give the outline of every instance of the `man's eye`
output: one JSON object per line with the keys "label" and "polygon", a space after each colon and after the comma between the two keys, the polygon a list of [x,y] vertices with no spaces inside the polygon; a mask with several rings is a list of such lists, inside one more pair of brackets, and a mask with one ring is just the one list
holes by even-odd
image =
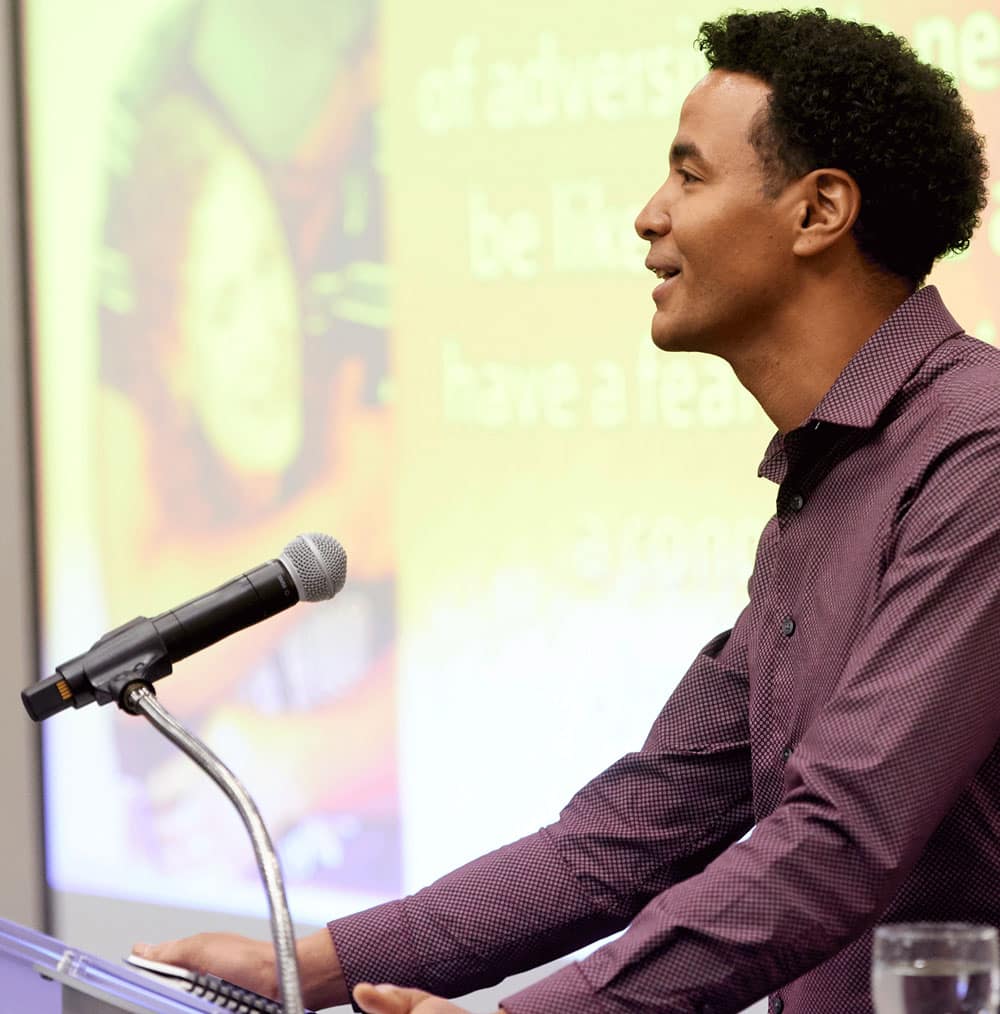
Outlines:
{"label": "man's eye", "polygon": [[676,169],[677,173],[681,178],[683,183],[686,184],[693,182],[697,182],[697,178],[689,172],[683,169]]}

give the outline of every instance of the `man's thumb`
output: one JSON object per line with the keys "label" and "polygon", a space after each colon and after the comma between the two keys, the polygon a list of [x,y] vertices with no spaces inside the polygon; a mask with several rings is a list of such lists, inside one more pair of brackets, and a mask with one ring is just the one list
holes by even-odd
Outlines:
{"label": "man's thumb", "polygon": [[354,1000],[361,1009],[369,1014],[409,1014],[417,1004],[429,996],[426,992],[416,989],[403,988],[388,984],[373,985],[366,983],[359,983],[354,990]]}

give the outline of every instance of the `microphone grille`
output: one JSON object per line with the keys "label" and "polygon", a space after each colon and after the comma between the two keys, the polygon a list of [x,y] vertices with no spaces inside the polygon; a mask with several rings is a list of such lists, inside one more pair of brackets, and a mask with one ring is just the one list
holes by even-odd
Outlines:
{"label": "microphone grille", "polygon": [[332,598],[342,589],[346,581],[347,563],[346,552],[337,540],[323,533],[306,533],[298,536],[285,546],[279,559],[289,571],[298,591],[300,601],[320,601]]}

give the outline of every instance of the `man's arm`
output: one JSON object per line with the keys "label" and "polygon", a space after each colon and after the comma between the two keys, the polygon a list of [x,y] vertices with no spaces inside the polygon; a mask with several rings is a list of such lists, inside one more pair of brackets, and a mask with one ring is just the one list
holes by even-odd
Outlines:
{"label": "man's arm", "polygon": [[664,708],[641,750],[622,758],[577,794],[554,825],[465,865],[412,896],[329,923],[349,987],[361,980],[399,983],[446,996],[460,995],[495,983],[506,976],[545,963],[623,928],[657,893],[699,871],[750,827],[752,819],[744,620],[742,615],[733,632],[718,636],[699,654]]}
{"label": "man's arm", "polygon": [[655,1011],[737,1011],[836,954],[876,921],[918,861],[930,837],[981,770],[995,781],[972,792],[995,793],[1000,709],[1000,589],[996,570],[1000,554],[1000,427],[972,436],[936,464],[894,532],[876,605],[855,646],[837,689],[802,737],[785,766],[781,802],[746,841],[734,845],[702,871],[654,898],[619,939],[503,1002],[510,1014],[547,1014],[568,1009],[580,1014],[651,1014]]}

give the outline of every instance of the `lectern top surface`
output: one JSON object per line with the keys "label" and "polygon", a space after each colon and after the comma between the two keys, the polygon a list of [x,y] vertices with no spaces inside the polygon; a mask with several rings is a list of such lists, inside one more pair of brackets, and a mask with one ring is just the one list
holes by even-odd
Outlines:
{"label": "lectern top surface", "polygon": [[4,967],[4,976],[36,977],[42,975],[62,983],[65,989],[75,990],[105,1004],[109,1012],[124,1011],[154,1014],[218,1014],[219,1008],[207,999],[183,992],[163,981],[159,981],[126,966],[69,946],[54,938],[0,917],[0,962]]}

